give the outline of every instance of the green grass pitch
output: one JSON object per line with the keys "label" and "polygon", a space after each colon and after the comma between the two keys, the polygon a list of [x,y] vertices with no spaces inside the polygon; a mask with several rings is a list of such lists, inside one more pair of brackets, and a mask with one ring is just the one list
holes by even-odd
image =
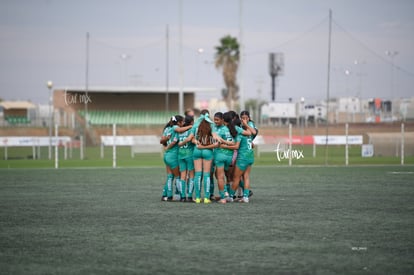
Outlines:
{"label": "green grass pitch", "polygon": [[165,179],[164,169],[160,167],[151,168],[31,169],[0,169],[0,269],[2,274],[377,274],[413,274],[414,267],[414,170],[412,166],[297,167],[257,166],[252,169],[252,187],[254,194],[249,204],[234,203],[223,205],[217,203],[199,204],[160,201],[162,185]]}

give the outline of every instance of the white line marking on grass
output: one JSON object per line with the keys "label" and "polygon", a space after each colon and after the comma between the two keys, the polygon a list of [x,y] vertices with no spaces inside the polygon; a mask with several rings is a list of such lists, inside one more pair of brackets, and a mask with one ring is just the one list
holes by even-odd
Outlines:
{"label": "white line marking on grass", "polygon": [[366,251],[367,249],[367,247],[352,247],[351,250],[356,251]]}
{"label": "white line marking on grass", "polygon": [[414,174],[414,172],[410,171],[393,171],[388,173],[393,174],[398,174],[396,175],[400,174],[404,175],[408,174],[406,175],[413,174]]}

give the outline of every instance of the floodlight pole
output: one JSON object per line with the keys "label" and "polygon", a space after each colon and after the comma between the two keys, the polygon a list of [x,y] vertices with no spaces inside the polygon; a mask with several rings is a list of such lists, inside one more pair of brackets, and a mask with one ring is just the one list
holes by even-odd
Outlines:
{"label": "floodlight pole", "polygon": [[85,114],[85,126],[83,135],[83,139],[84,143],[80,145],[82,146],[81,154],[81,158],[83,161],[84,155],[84,151],[86,151],[86,143],[87,138],[86,137],[89,126],[89,122],[88,105],[87,107],[88,102],[87,98],[90,98],[88,97],[89,83],[89,40],[90,36],[88,31],[86,34],[86,50],[85,79],[85,104],[84,108]]}
{"label": "floodlight pole", "polygon": [[182,13],[182,9],[183,1],[181,0],[179,2],[179,83],[178,104],[178,110],[179,114],[183,114],[184,112],[184,96],[183,85],[184,80],[183,55],[183,38]]}
{"label": "floodlight pole", "polygon": [[276,98],[276,78],[283,73],[283,57],[281,53],[270,53],[269,56],[269,73],[271,77],[272,83],[272,93],[271,91],[272,102],[274,102]]}
{"label": "floodlight pole", "polygon": [[165,106],[166,113],[170,112],[169,111],[169,25],[167,25],[166,28],[166,58],[165,62],[166,68],[166,85]]}
{"label": "floodlight pole", "polygon": [[243,22],[243,0],[239,0],[239,40],[240,45],[239,62],[239,72],[240,78],[239,82],[240,106],[239,106],[241,111],[245,109],[245,105],[244,86],[244,49]]}
{"label": "floodlight pole", "polygon": [[329,111],[330,91],[330,80],[331,60],[331,52],[332,22],[332,11],[330,8],[329,13],[329,20],[328,41],[328,52],[327,73],[327,81],[326,102],[326,122],[325,153],[325,165],[328,165],[328,146],[329,126]]}
{"label": "floodlight pole", "polygon": [[89,127],[88,122],[89,122],[88,115],[88,108],[87,103],[88,105],[88,100],[86,100],[88,98],[89,80],[89,32],[87,32],[86,37],[86,59],[85,78],[85,98],[86,96],[85,102],[85,118],[86,128],[88,128]]}
{"label": "floodlight pole", "polygon": [[270,53],[269,60],[269,71],[271,78],[271,89],[272,87],[271,96],[272,102],[274,102],[276,97],[276,90],[275,92],[276,86],[276,78],[278,74],[276,67],[275,53]]}

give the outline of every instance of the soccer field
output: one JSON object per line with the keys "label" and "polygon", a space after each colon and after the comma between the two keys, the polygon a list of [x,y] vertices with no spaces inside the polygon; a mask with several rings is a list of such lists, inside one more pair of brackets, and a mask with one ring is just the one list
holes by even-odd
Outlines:
{"label": "soccer field", "polygon": [[3,274],[235,274],[407,274],[414,273],[414,166],[306,167],[285,167],[259,166],[252,169],[252,189],[254,193],[249,204],[231,203],[224,205],[217,203],[201,204],[160,201],[165,175],[164,168],[76,169],[0,169],[0,269]]}

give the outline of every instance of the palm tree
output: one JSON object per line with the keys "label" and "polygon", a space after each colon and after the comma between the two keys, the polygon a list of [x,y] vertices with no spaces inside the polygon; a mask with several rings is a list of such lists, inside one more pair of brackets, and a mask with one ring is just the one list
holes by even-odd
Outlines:
{"label": "palm tree", "polygon": [[216,51],[215,60],[215,65],[217,69],[222,69],[223,78],[227,89],[223,93],[223,97],[226,103],[228,108],[232,110],[234,109],[234,102],[238,100],[238,86],[236,77],[239,64],[239,58],[240,54],[239,49],[240,47],[236,37],[235,38],[228,35],[221,38],[220,41],[220,45],[215,47]]}

